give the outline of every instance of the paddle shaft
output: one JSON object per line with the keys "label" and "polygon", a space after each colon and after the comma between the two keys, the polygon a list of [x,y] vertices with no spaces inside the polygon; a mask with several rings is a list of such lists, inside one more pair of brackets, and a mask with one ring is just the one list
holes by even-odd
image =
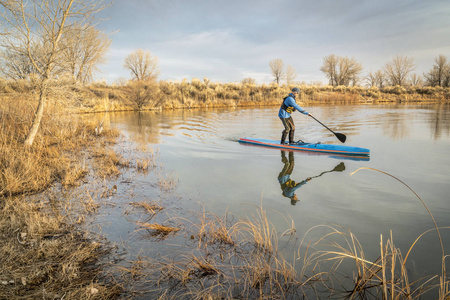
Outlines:
{"label": "paddle shaft", "polygon": [[309,116],[313,118],[315,120],[320,124],[330,131],[343,143],[345,143],[346,137],[344,134],[340,133],[336,133],[321,122],[313,116],[310,113]]}
{"label": "paddle shaft", "polygon": [[312,177],[308,177],[311,179],[320,177],[325,174],[327,173],[334,172],[341,172],[345,170],[345,165],[342,161],[341,163],[337,165],[334,169],[327,171],[325,171],[318,175]]}

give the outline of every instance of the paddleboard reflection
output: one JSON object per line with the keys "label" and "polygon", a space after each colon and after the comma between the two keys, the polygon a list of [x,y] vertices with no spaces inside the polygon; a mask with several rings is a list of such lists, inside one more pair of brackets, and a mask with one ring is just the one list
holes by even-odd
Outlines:
{"label": "paddleboard reflection", "polygon": [[[308,177],[306,179],[299,181],[295,181],[291,179],[291,176],[295,165],[294,158],[294,152],[290,151],[285,151],[281,150],[281,160],[284,166],[278,176],[278,180],[283,196],[291,200],[291,205],[295,205],[299,200],[297,194],[297,190],[308,182],[323,175],[327,173],[334,172],[341,172],[345,170],[345,166],[344,162],[339,163],[336,167],[331,170],[325,171],[316,176]],[[286,152],[288,152],[288,157],[286,156]]]}

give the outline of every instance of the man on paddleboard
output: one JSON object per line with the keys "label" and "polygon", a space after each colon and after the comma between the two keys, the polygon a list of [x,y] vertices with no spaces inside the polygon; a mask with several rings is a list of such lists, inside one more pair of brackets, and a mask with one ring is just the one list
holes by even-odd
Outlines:
{"label": "man on paddleboard", "polygon": [[295,99],[300,93],[300,89],[296,87],[292,89],[292,91],[287,97],[283,99],[283,102],[280,108],[278,115],[282,122],[284,126],[284,130],[283,130],[281,139],[280,144],[285,144],[285,140],[289,133],[289,144],[297,144],[294,141],[295,127],[293,119],[291,115],[295,110],[297,110],[302,113],[306,115],[311,115],[297,104]]}

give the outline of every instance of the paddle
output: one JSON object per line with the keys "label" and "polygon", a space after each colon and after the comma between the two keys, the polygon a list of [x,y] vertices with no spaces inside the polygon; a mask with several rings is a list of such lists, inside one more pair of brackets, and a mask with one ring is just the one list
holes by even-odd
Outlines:
{"label": "paddle", "polygon": [[332,170],[322,172],[320,175],[312,177],[311,178],[319,177],[326,173],[333,172],[343,172],[345,169],[345,164],[342,162],[340,163]]}
{"label": "paddle", "polygon": [[343,143],[345,143],[346,139],[346,136],[345,135],[341,133],[337,133],[332,130],[318,120],[313,116],[310,114],[308,115],[311,117],[323,126],[330,131]]}
{"label": "paddle", "polygon": [[334,169],[327,171],[325,171],[318,175],[317,176],[309,177],[309,181],[310,180],[314,178],[317,178],[327,173],[332,172],[343,172],[345,169],[346,168],[344,163],[342,162],[338,164]]}

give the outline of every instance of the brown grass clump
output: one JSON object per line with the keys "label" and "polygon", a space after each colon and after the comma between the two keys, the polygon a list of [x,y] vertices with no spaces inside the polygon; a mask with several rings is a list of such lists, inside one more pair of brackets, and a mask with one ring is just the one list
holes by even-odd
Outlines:
{"label": "brown grass clump", "polygon": [[217,242],[223,244],[232,246],[235,245],[233,227],[228,226],[226,218],[221,219],[217,218],[216,218],[215,222],[211,225],[211,229],[212,243],[216,243]]}
{"label": "brown grass clump", "polygon": [[154,164],[150,161],[148,159],[145,159],[141,160],[137,160],[136,166],[138,171],[144,172],[144,173],[148,171],[148,170],[154,166]]}
{"label": "brown grass clump", "polygon": [[160,189],[165,192],[169,192],[174,190],[176,188],[178,181],[179,180],[172,175],[174,174],[167,174],[160,172],[159,175],[158,183],[157,184]]}
{"label": "brown grass clump", "polygon": [[168,235],[173,234],[181,230],[180,228],[173,227],[155,223],[154,224],[143,222],[137,222],[137,225],[141,228],[138,230],[147,230],[150,236],[155,237],[162,239],[166,238]]}
{"label": "brown grass clump", "polygon": [[83,178],[88,174],[88,170],[85,166],[75,165],[74,166],[65,172],[64,176],[61,181],[61,184],[65,186],[70,186],[75,187],[73,186],[78,186],[81,184],[80,181]]}
{"label": "brown grass clump", "polygon": [[191,229],[194,232],[191,235],[191,240],[198,240],[197,247],[201,249],[209,247],[209,246],[217,244],[228,246],[234,246],[236,243],[236,226],[232,226],[228,218],[228,214],[224,214],[222,218],[216,215],[208,213],[203,208],[202,213],[195,218],[199,221],[193,223]]}
{"label": "brown grass clump", "polygon": [[120,170],[121,167],[129,167],[130,163],[121,156],[114,151],[110,149],[100,148],[96,148],[93,153],[93,155],[96,159],[94,162],[94,169],[96,173],[99,177],[106,178],[117,176],[121,173]]}
{"label": "brown grass clump", "polygon": [[150,218],[157,214],[160,211],[164,209],[161,205],[153,201],[142,201],[138,202],[131,202],[130,205],[135,208],[144,210],[149,214]]}
{"label": "brown grass clump", "polygon": [[[375,296],[382,299],[421,299],[430,297],[434,291],[438,299],[447,299],[450,295],[448,288],[448,279],[445,274],[412,279],[408,276],[407,264],[408,254],[404,256],[399,248],[395,247],[392,235],[385,241],[381,234],[380,239],[380,256],[373,261],[366,259],[362,247],[356,237],[350,232],[346,232],[337,228],[326,226],[330,231],[315,242],[309,244],[306,251],[303,255],[303,272],[309,277],[308,281],[315,282],[315,288],[325,290],[332,294],[339,295],[344,298],[353,299],[370,299]],[[353,273],[353,277],[344,277],[341,268],[350,268]],[[318,226],[311,229],[312,230],[324,226]],[[414,245],[408,250],[409,254]],[[349,269],[344,272],[348,275]],[[314,249],[310,254],[310,249]],[[321,289],[318,284],[322,285]]]}
{"label": "brown grass clump", "polygon": [[241,232],[246,235],[251,239],[254,244],[256,248],[263,252],[271,254],[276,246],[277,240],[277,235],[274,226],[270,223],[268,219],[265,211],[260,207],[256,214],[252,214],[250,218],[242,220],[238,223],[241,228]]}

